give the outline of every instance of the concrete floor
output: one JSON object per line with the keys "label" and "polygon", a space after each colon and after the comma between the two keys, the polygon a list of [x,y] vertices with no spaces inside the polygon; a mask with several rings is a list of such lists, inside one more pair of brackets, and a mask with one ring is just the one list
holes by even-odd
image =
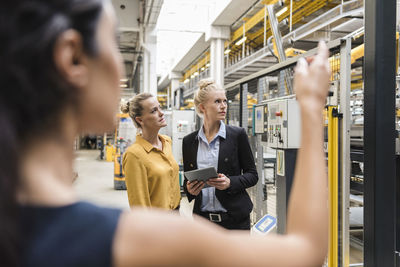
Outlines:
{"label": "concrete floor", "polygon": [[113,207],[124,209],[129,209],[127,194],[125,190],[114,190],[113,186],[114,168],[113,162],[106,162],[98,159],[100,153],[99,150],[80,150],[76,152],[76,157],[75,170],[78,174],[78,176],[74,183],[78,195],[81,199],[89,201],[96,204]]}

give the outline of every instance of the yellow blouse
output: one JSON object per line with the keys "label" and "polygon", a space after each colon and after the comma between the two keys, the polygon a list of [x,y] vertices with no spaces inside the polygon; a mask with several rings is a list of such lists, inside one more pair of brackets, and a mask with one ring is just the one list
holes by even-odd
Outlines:
{"label": "yellow blouse", "polygon": [[153,146],[140,135],[136,135],[136,142],[127,149],[123,156],[123,167],[125,174],[125,179],[127,188],[128,198],[130,206],[138,206],[155,207],[165,209],[173,209],[177,208],[180,202],[179,167],[172,154],[171,138],[164,135],[158,135],[163,145],[162,151]]}

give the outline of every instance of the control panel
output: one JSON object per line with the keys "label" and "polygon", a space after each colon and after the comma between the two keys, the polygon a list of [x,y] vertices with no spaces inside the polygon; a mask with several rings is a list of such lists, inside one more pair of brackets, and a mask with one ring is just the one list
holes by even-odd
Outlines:
{"label": "control panel", "polygon": [[174,157],[178,164],[183,164],[182,151],[182,144],[183,138],[194,130],[195,122],[195,114],[194,110],[172,110],[172,148]]}
{"label": "control panel", "polygon": [[272,100],[267,102],[267,112],[268,119],[267,132],[266,137],[267,145],[272,148],[299,148],[300,144],[301,136],[300,137],[301,131],[300,112],[298,104],[295,98],[284,98],[280,99]]}

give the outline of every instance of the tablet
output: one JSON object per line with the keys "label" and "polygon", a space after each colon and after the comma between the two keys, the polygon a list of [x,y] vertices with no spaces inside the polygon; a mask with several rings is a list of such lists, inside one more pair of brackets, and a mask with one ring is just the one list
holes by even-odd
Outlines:
{"label": "tablet", "polygon": [[206,167],[208,168],[204,168],[190,171],[184,172],[185,177],[190,181],[198,180],[199,181],[204,181],[204,182],[211,178],[215,178],[219,176],[218,175],[216,169],[213,167]]}

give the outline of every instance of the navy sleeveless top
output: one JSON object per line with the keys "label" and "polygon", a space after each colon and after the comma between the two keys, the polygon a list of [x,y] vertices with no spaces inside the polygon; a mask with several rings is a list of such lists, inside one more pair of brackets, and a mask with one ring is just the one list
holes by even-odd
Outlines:
{"label": "navy sleeveless top", "polygon": [[22,266],[38,266],[43,267],[50,266],[54,267],[71,266],[81,266],[87,267],[94,266],[98,267],[103,266],[111,266],[112,256],[112,244],[114,235],[121,212],[121,210],[108,208],[99,207],[86,202],[78,202],[70,205],[59,207],[25,206],[21,208],[21,221],[20,225],[21,229],[22,251],[21,260]]}

